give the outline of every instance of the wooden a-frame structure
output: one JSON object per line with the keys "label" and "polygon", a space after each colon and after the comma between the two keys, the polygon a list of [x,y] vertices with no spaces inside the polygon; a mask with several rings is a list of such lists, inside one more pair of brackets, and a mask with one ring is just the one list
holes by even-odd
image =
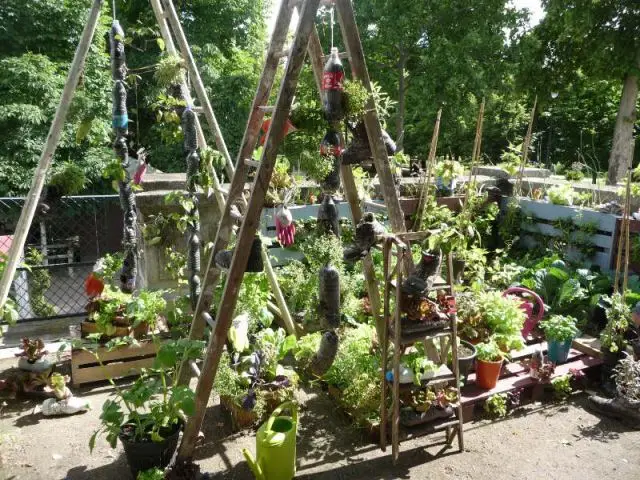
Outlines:
{"label": "wooden a-frame structure", "polygon": [[[201,370],[191,361],[191,368],[182,368],[181,382],[188,382],[191,370],[197,373],[198,381],[195,396],[196,407],[194,415],[187,422],[176,462],[188,461],[192,459],[217,370],[233,317],[244,272],[247,266],[250,248],[259,225],[260,215],[273,171],[278,150],[283,138],[283,128],[289,114],[301,70],[308,52],[318,87],[322,85],[323,52],[315,25],[316,15],[322,0],[283,0],[278,12],[262,75],[256,93],[237,160],[226,206],[205,271],[201,295],[194,316],[190,334],[191,339],[201,339],[207,322],[211,327],[212,331]],[[406,232],[405,223],[373,99],[369,98],[364,119],[375,164],[393,231],[399,233]],[[257,167],[249,201],[238,236],[231,265],[227,272],[223,293],[214,320],[210,314],[214,288],[222,273],[214,264],[215,253],[226,248],[231,237],[233,221],[229,213],[233,200],[242,196],[249,167]],[[372,90],[351,0],[322,1],[322,3],[335,6],[353,77],[359,80],[367,90]],[[350,206],[354,223],[358,223],[363,215],[351,167],[342,165],[341,172],[343,187]],[[375,277],[371,258],[368,254],[362,262],[369,296],[379,326],[382,321],[379,285]],[[258,137],[265,110],[274,111],[260,162],[256,163],[251,159]],[[287,57],[286,68],[274,107],[266,105],[271,93],[279,62],[282,57]],[[299,8],[299,22],[291,47],[284,48],[293,12],[295,8]],[[411,257],[404,259],[412,267]]]}

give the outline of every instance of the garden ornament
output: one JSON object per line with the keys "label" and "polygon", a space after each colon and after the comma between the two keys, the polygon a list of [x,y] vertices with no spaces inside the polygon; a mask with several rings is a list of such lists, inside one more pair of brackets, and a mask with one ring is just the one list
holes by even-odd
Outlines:
{"label": "garden ornament", "polygon": [[[298,422],[298,408],[293,402],[286,402],[277,407],[268,420],[258,430],[256,437],[256,460],[247,449],[243,449],[243,454],[257,480],[292,480],[296,472],[296,441]],[[291,410],[291,416],[281,416],[283,410]]]}
{"label": "garden ornament", "polygon": [[296,228],[291,211],[286,204],[282,204],[278,208],[275,214],[276,236],[277,239],[282,246],[287,247],[294,244]]}
{"label": "garden ornament", "polygon": [[54,398],[45,399],[41,407],[41,411],[44,416],[52,416],[71,415],[79,413],[83,413],[92,408],[89,402],[73,396],[62,400],[58,400]]}

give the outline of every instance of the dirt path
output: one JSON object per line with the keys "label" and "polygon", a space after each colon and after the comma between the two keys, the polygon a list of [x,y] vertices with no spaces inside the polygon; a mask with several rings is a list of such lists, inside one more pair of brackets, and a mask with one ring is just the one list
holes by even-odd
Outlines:
{"label": "dirt path", "polygon": [[[359,433],[350,427],[348,421],[336,412],[335,404],[322,392],[312,392],[303,398],[305,404],[298,443],[298,478],[311,480],[330,479],[495,479],[556,479],[560,480],[615,479],[640,479],[640,432],[627,430],[622,424],[597,417],[582,408],[586,397],[577,394],[566,405],[532,405],[515,415],[497,422],[482,421],[465,424],[466,453],[460,454],[453,448],[436,457],[443,444],[423,448],[429,442],[441,442],[442,436],[425,437],[402,445],[399,466],[391,466],[389,450],[385,455],[375,445],[367,444]],[[98,423],[100,409],[109,392],[103,388],[83,391],[81,395],[93,403],[93,411],[82,415],[51,419],[32,413],[35,404],[11,402],[3,409],[0,421],[0,479],[39,480],[43,479],[94,480],[128,480],[130,476],[121,446],[113,450],[101,439],[92,455],[88,452],[87,441]],[[242,457],[241,448],[255,449],[253,434],[229,434],[230,428],[218,405],[212,403],[205,424],[206,441],[197,452],[197,460],[204,472],[210,472],[214,479],[253,479]]]}

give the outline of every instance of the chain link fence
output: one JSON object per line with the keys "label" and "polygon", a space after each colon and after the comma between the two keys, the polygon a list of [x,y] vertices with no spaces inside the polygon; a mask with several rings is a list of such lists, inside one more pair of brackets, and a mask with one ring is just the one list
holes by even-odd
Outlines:
{"label": "chain link fence", "polygon": [[[28,235],[21,262],[13,281],[10,294],[17,304],[21,321],[39,320],[83,315],[87,299],[84,290],[84,281],[97,259],[106,254],[119,251],[122,237],[122,214],[118,195],[64,197],[50,205],[47,213],[37,212]],[[24,198],[0,198],[0,252],[8,253],[16,226],[24,203]]]}

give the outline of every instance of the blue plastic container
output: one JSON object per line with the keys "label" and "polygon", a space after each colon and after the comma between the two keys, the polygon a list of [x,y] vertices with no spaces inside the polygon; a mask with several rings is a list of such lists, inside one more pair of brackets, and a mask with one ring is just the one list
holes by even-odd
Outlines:
{"label": "blue plastic container", "polygon": [[568,357],[569,351],[571,347],[572,343],[572,338],[563,342],[560,342],[556,340],[548,340],[548,360],[553,363],[560,364],[566,362]]}

